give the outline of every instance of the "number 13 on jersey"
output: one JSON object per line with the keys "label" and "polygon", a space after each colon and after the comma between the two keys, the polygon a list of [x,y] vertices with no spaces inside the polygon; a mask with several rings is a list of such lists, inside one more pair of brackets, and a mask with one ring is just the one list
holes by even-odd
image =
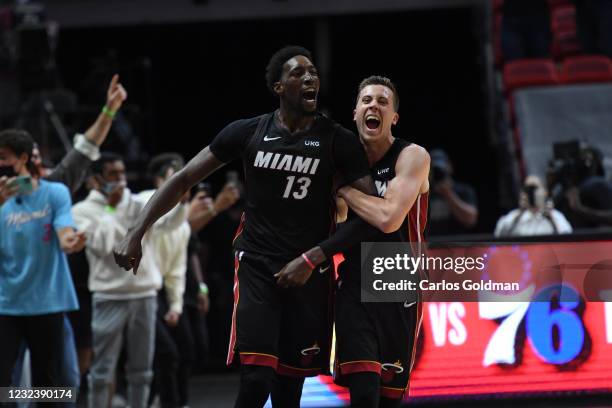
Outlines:
{"label": "number 13 on jersey", "polygon": [[295,199],[300,200],[306,197],[308,193],[308,188],[311,183],[311,179],[308,177],[301,177],[296,180],[296,176],[287,176],[287,184],[282,198],[290,198],[291,196]]}

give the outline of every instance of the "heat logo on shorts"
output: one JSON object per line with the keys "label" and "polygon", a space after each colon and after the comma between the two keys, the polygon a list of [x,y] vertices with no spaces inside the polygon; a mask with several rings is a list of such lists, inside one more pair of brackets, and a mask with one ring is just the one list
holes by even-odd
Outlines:
{"label": "heat logo on shorts", "polygon": [[388,383],[392,381],[396,375],[402,373],[404,370],[399,360],[394,363],[385,363],[381,365],[382,370],[381,373],[381,378],[383,383]]}
{"label": "heat logo on shorts", "polygon": [[320,350],[321,350],[317,343],[315,343],[312,347],[301,350],[302,358],[301,362],[302,366],[307,366],[311,365],[313,360],[316,355],[320,354]]}

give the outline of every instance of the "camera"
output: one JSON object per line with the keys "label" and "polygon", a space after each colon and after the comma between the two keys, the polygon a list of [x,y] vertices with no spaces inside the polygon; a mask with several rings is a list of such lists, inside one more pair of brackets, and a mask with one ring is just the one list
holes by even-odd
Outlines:
{"label": "camera", "polygon": [[449,175],[446,166],[441,164],[442,163],[435,163],[435,161],[432,165],[432,181],[435,182],[440,182],[446,179]]}
{"label": "camera", "polygon": [[571,142],[555,143],[553,146],[553,151],[554,157],[549,166],[549,172],[551,173],[556,184],[561,184],[564,190],[577,185],[585,179],[589,174],[589,165],[582,154],[584,148],[579,141],[569,141]]}

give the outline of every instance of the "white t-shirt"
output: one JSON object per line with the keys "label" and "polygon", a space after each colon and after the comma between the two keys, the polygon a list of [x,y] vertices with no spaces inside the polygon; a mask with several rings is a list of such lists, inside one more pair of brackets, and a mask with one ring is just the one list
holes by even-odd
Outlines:
{"label": "white t-shirt", "polygon": [[[547,218],[540,212],[534,212],[526,209],[522,214],[520,209],[515,209],[500,218],[497,223],[494,234],[496,237],[507,236],[528,236],[562,234],[568,234],[572,232],[572,227],[562,213],[554,209],[550,211],[551,219]],[[520,218],[511,231],[510,230],[516,218],[520,213]],[[551,222],[552,219],[556,227],[556,233]]]}

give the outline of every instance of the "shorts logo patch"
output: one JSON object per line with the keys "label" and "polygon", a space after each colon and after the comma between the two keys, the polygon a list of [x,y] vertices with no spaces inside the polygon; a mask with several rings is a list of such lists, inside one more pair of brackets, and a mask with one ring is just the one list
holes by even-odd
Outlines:
{"label": "shorts logo patch", "polygon": [[381,378],[383,383],[388,383],[392,381],[396,374],[401,374],[404,370],[399,360],[394,363],[385,363],[381,365],[382,370],[381,373]]}
{"label": "shorts logo patch", "polygon": [[312,347],[304,349],[301,352],[302,356],[301,363],[304,367],[311,365],[314,358],[314,357],[320,353],[320,348],[316,342],[315,343]]}

